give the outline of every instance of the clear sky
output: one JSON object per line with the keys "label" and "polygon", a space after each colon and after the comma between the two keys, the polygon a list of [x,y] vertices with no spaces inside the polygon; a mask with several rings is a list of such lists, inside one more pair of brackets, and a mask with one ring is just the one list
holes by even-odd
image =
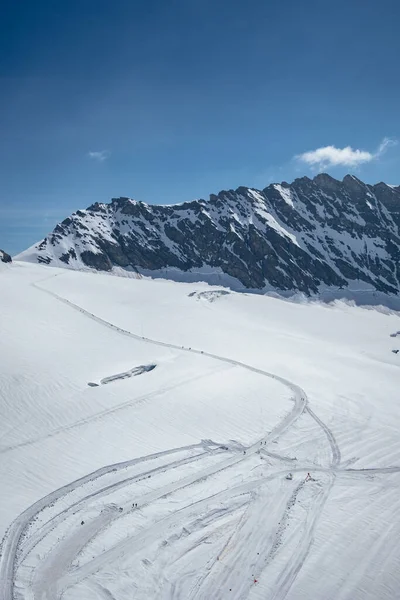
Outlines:
{"label": "clear sky", "polygon": [[368,182],[383,181],[399,185],[400,120],[400,1],[394,0],[197,0],[20,0],[1,4],[0,19],[0,247],[13,254],[45,236],[58,221],[77,209],[121,195],[152,203],[182,202],[241,185],[263,188],[273,181],[289,180],[323,170],[339,178],[349,171]]}

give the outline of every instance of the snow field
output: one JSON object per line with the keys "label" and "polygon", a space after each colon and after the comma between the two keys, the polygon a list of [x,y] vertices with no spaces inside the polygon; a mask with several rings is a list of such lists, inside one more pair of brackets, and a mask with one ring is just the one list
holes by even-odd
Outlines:
{"label": "snow field", "polygon": [[[295,303],[267,297],[233,293],[221,297],[212,303],[188,295],[193,292],[212,291],[212,287],[205,284],[181,284],[160,280],[114,278],[118,289],[118,312],[112,300],[116,292],[108,285],[109,275],[68,272],[61,277],[51,277],[41,285],[56,293],[60,292],[70,300],[85,308],[91,307],[98,316],[132,332],[138,323],[147,336],[234,358],[260,368],[264,368],[285,377],[306,389],[311,406],[317,406],[320,418],[327,423],[340,443],[342,461],[358,459],[361,466],[385,465],[387,456],[392,463],[400,464],[400,441],[396,431],[400,416],[398,399],[399,357],[391,352],[393,342],[390,335],[399,329],[399,316],[356,307],[337,301],[331,305]],[[144,299],[152,294],[156,297],[158,310],[154,312]],[[69,278],[80,285],[65,285]],[[93,290],[97,292],[92,304]],[[384,437],[385,445],[379,442]]]}
{"label": "snow field", "polygon": [[[16,263],[0,274],[4,289],[0,298],[1,371],[0,376],[0,477],[12,502],[0,501],[0,527],[5,534],[0,562],[0,595],[5,599],[56,600],[118,600],[160,598],[164,600],[273,599],[387,599],[395,597],[400,581],[397,520],[400,461],[398,386],[399,358],[391,352],[393,332],[399,331],[399,316],[337,303],[332,305],[300,304],[269,298],[221,292],[207,285],[120,278]],[[114,379],[115,375],[152,363],[156,368],[139,376]],[[110,384],[89,388],[88,384],[111,378]]]}

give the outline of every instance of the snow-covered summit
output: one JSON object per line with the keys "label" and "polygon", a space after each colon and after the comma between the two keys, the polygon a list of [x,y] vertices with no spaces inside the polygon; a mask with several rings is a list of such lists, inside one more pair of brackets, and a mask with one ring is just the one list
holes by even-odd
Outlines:
{"label": "snow-covered summit", "polygon": [[199,200],[176,205],[150,205],[127,198],[113,198],[110,204],[96,203],[84,210],[79,210],[63,221],[43,240],[16,257],[21,260],[79,269],[86,267],[108,271],[115,267],[169,276],[173,272],[185,273],[197,272],[199,279],[207,280],[220,273],[236,284],[236,288],[285,291],[299,291],[309,294],[328,288],[363,288],[390,294],[400,293],[400,188],[381,183],[370,185],[349,174],[340,182],[325,173],[312,178],[302,177],[291,183],[272,184],[263,190],[241,187],[211,195],[209,201]]}

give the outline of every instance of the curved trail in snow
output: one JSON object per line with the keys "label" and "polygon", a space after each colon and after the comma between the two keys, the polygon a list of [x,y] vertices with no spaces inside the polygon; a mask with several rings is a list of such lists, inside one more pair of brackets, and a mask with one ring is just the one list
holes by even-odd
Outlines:
{"label": "curved trail in snow", "polygon": [[[130,484],[141,476],[163,471],[200,460],[204,456],[222,451],[216,443],[204,443],[166,451],[114,465],[109,465],[64,486],[35,503],[15,519],[4,536],[0,565],[0,600],[13,600],[14,574],[19,558],[24,559],[39,541],[76,509],[86,504],[91,498],[104,496],[112,491]],[[313,533],[337,474],[371,474],[400,472],[400,467],[358,470],[354,469],[338,469],[340,462],[340,451],[332,432],[310,409],[306,393],[302,388],[285,378],[230,358],[141,336],[114,325],[53,292],[33,283],[34,287],[76,310],[103,326],[139,341],[180,351],[200,355],[268,377],[281,383],[292,391],[295,403],[292,409],[265,437],[246,449],[246,454],[239,453],[173,482],[151,491],[143,496],[142,501],[145,505],[223,471],[246,460],[260,450],[260,442],[270,443],[290,428],[303,413],[307,412],[323,430],[331,449],[331,463],[329,467],[297,466],[291,469],[293,473],[303,473],[309,470],[320,471],[329,475],[329,484],[315,497],[316,503],[313,511],[307,514],[305,534],[296,552],[277,581],[272,599],[283,600],[289,591],[308,554],[312,541]],[[211,499],[225,500],[252,494],[267,482],[286,475],[287,470],[274,473],[269,476],[228,489],[208,497],[179,510],[139,532],[128,537],[81,566],[71,570],[71,561],[103,526],[107,526],[118,517],[117,513],[102,514],[72,537],[63,554],[52,550],[40,566],[33,582],[34,600],[60,598],[65,589],[78,584],[111,561],[115,561],[127,550],[132,551],[132,542],[135,541],[135,553],[141,549],[140,542],[145,543],[159,538],[161,529],[179,525],[183,516],[198,508],[207,506]],[[85,495],[47,521],[36,533],[24,540],[24,534],[36,515],[68,494],[105,475],[135,464],[182,451],[198,449],[199,454],[169,463],[160,467],[134,475]],[[236,600],[247,597],[244,593],[231,596]],[[102,596],[106,597],[109,592],[103,587]],[[177,590],[176,598],[182,598]]]}
{"label": "curved trail in snow", "polygon": [[3,538],[1,550],[0,565],[0,596],[1,600],[13,600],[13,582],[14,568],[18,549],[21,542],[21,538],[26,528],[33,519],[37,515],[47,507],[76,489],[107,474],[116,470],[120,470],[138,463],[186,450],[204,448],[203,444],[195,444],[189,446],[173,449],[126,461],[105,466],[56,490],[39,500],[29,507],[14,520],[6,532]]}
{"label": "curved trail in snow", "polygon": [[[125,329],[118,327],[110,322],[97,316],[83,308],[51,291],[44,288],[35,283],[30,284],[37,289],[48,294],[59,301],[67,305],[98,323],[117,332],[122,335],[144,342],[158,346],[207,357],[228,364],[241,367],[252,372],[268,377],[281,383],[290,389],[294,393],[295,401],[302,404],[302,412],[307,404],[307,395],[303,389],[289,380],[273,373],[254,367],[243,362],[204,351],[180,346],[176,344],[161,341],[135,334]],[[55,274],[52,278],[59,275]]]}
{"label": "curved trail in snow", "polygon": [[[26,543],[21,543],[21,555],[20,560],[22,561],[26,556],[48,533],[69,516],[73,514],[90,500],[97,499],[111,494],[119,489],[161,473],[198,461],[206,456],[210,455],[211,446],[207,446],[206,451],[184,458],[144,471],[109,484],[84,496],[51,518],[41,527],[37,533],[30,535]],[[115,467],[115,465],[111,465],[108,474],[120,469]],[[213,454],[221,453],[223,452],[217,445],[214,450]],[[82,487],[82,482],[74,488]],[[158,458],[158,455],[152,455],[151,458]],[[183,448],[177,450],[182,452]],[[146,460],[146,457],[140,460]],[[140,464],[137,462],[131,464]],[[192,448],[187,447],[188,450]]]}
{"label": "curved trail in snow", "polygon": [[[176,345],[140,336],[118,327],[54,293],[32,282],[32,286],[41,291],[46,293],[102,325],[107,327],[121,334],[137,340],[180,351],[184,351],[208,357],[222,362],[241,367],[256,373],[263,375],[280,382],[290,388],[294,394],[295,403],[292,411],[261,441],[272,441],[293,424],[303,412],[307,404],[307,397],[305,392],[298,386],[286,379],[269,372],[259,369],[238,361],[198,350],[193,350]],[[110,471],[115,465],[111,467],[105,467],[97,472],[93,473],[59,489],[40,500],[27,509],[13,522],[3,538],[2,551],[0,562],[0,597],[4,600],[13,600],[14,570],[17,552],[21,536],[32,519],[47,506],[63,495],[74,489],[88,480]],[[206,474],[196,474],[196,479],[206,476],[237,463],[258,450],[260,441],[248,449],[246,455],[226,460],[223,466],[209,470]]]}
{"label": "curved trail in snow", "polygon": [[336,467],[339,466],[341,459],[341,453],[335,438],[332,432],[317,416],[311,409],[309,405],[307,405],[306,410],[309,414],[323,430],[328,440],[331,450],[332,457],[331,464],[332,467]]}

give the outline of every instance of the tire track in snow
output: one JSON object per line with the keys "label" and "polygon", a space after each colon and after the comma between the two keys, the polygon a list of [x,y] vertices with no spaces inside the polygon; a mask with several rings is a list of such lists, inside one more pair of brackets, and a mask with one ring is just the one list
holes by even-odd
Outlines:
{"label": "tire track in snow", "polygon": [[[129,535],[117,544],[83,565],[66,574],[59,582],[59,588],[58,590],[60,595],[67,589],[86,579],[86,578],[99,570],[104,566],[122,558],[127,550],[130,557],[137,553],[142,551],[141,543],[150,544],[161,538],[173,526],[181,526],[184,518],[192,514],[197,518],[200,509],[207,507],[212,502],[222,502],[239,496],[248,495],[253,489],[265,484],[265,479],[243,484],[214,494],[192,503],[161,519],[153,523],[146,529]],[[248,499],[244,499],[243,505],[247,503]]]}
{"label": "tire track in snow", "polygon": [[316,498],[317,504],[315,510],[307,515],[306,526],[304,533],[294,553],[294,562],[288,561],[289,568],[285,570],[277,580],[276,589],[273,593],[271,600],[284,600],[291,588],[307,557],[313,541],[313,532],[321,515],[333,485],[335,476],[331,473],[331,479],[329,483]]}
{"label": "tire track in snow", "polygon": [[196,462],[209,455],[209,452],[204,452],[178,460],[147,471],[142,472],[110,484],[83,497],[78,500],[47,521],[39,530],[28,537],[27,541],[21,543],[21,556],[18,562],[22,562],[25,558],[32,550],[48,533],[69,516],[74,513],[89,500],[96,499],[106,496],[126,486],[149,477],[195,462]]}
{"label": "tire track in snow", "polygon": [[367,468],[356,469],[348,468],[337,471],[341,473],[356,474],[363,474],[367,475],[382,474],[400,473],[400,466],[393,466],[389,467]]}
{"label": "tire track in snow", "polygon": [[130,550],[130,554],[141,551],[140,542],[152,543],[161,537],[163,531],[170,529],[173,524],[181,525],[183,517],[189,514],[194,510],[195,512],[208,504],[212,501],[216,501],[220,502],[251,493],[258,488],[277,478],[282,478],[287,474],[287,470],[274,473],[264,478],[239,485],[229,489],[224,490],[195,502],[188,505],[154,523],[152,523],[150,527],[135,534],[129,535],[123,540],[111,548],[107,550],[82,566],[71,571],[60,581],[59,594],[62,594],[67,588],[75,585],[101,569],[102,567],[123,557],[125,550]]}
{"label": "tire track in snow", "polygon": [[66,567],[69,567],[84,545],[88,543],[97,530],[103,527],[111,520],[113,515],[111,510],[105,510],[90,520],[86,522],[78,529],[73,530],[67,538],[61,540],[57,545],[57,552],[51,552],[45,560],[41,561],[35,570],[32,586],[33,597],[37,600],[48,600],[57,598],[59,596],[57,587],[59,580],[63,574]]}
{"label": "tire track in snow", "polygon": [[298,458],[294,457],[282,456],[282,455],[267,451],[263,446],[260,450],[262,454],[274,459],[293,464],[296,463],[297,459]]}
{"label": "tire track in snow", "polygon": [[70,483],[52,492],[29,507],[14,520],[4,535],[2,542],[0,561],[0,600],[13,600],[14,574],[14,569],[16,565],[16,558],[23,533],[29,524],[35,516],[47,507],[77,488],[104,475],[109,473],[116,469],[119,470],[131,466],[140,462],[147,461],[160,457],[186,450],[190,450],[204,447],[203,443],[200,443],[174,449],[163,451],[150,455],[133,459],[119,463],[115,463],[101,468]]}
{"label": "tire track in snow", "polygon": [[97,582],[89,582],[91,583],[87,583],[88,587],[92,587],[99,597],[103,598],[103,600],[116,600],[108,588],[106,588]]}
{"label": "tire track in snow", "polygon": [[325,433],[330,445],[332,454],[332,458],[331,465],[333,468],[339,466],[341,459],[341,453],[335,438],[332,432],[325,423],[322,422],[312,410],[308,404],[306,410],[310,415],[323,430]]}
{"label": "tire track in snow", "polygon": [[[185,524],[184,530],[190,529],[190,534],[205,530],[201,538],[191,542],[191,545],[180,551],[178,557],[172,561],[168,561],[168,568],[171,568],[183,558],[203,544],[213,544],[213,542],[208,540],[217,534],[224,535],[226,528],[231,529],[231,523],[232,521],[241,521],[240,514],[247,511],[250,505],[250,500],[239,504],[231,503],[226,507],[206,514],[206,518],[202,517],[198,518],[193,522]],[[168,577],[165,577],[165,583],[164,587],[159,594],[164,600],[179,599],[189,600],[197,597],[197,590],[201,588],[203,582],[207,577],[214,565],[219,559],[221,552],[208,556],[205,571],[193,570],[189,565],[189,571],[182,573],[177,572],[177,577],[171,581]],[[165,564],[161,563],[161,556],[156,557],[161,564],[157,566],[152,579],[156,578],[160,571],[164,572]],[[189,579],[190,588],[190,592],[184,591],[185,584]],[[219,546],[222,545],[214,540],[215,545]],[[155,560],[153,561],[152,566],[154,571]],[[179,537],[176,541],[182,541]],[[227,520],[229,516],[231,522]]]}
{"label": "tire track in snow", "polygon": [[[258,450],[259,444],[257,443],[248,450],[246,455],[235,456],[194,474],[187,476],[179,481],[168,484],[163,487],[149,492],[142,497],[140,503],[141,508],[148,505],[164,496],[169,495],[175,492],[222,471],[247,459],[249,455],[253,454]],[[111,561],[120,559],[122,548],[126,548],[126,540],[123,541],[74,571],[74,578],[75,584],[107,564]],[[267,478],[259,481],[258,485],[262,485],[266,481],[282,475],[282,471],[278,475],[274,474]],[[253,483],[244,484],[244,489],[252,489]],[[209,500],[209,498],[197,503],[199,505]],[[67,574],[64,580],[69,581]],[[226,493],[229,495],[229,489]]]}
{"label": "tire track in snow", "polygon": [[[191,512],[193,508],[200,509],[212,501],[216,500],[220,501],[255,491],[273,480],[286,477],[287,470],[276,472],[259,480],[242,484],[207,497],[180,509],[174,513],[152,524],[146,529],[128,536],[117,544],[83,565],[67,573],[59,582],[59,592],[60,596],[67,589],[78,584],[101,569],[105,566],[122,558],[127,550],[132,556],[143,549],[143,545],[148,545],[160,539],[164,530],[167,531],[175,524],[181,527],[183,518]],[[317,506],[314,512],[308,513],[305,531],[298,546],[292,563],[289,572],[281,575],[278,588],[274,592],[273,600],[283,600],[286,596],[305,561],[312,544],[313,539],[312,535],[330,492],[334,479],[334,475],[329,468],[320,467],[314,470],[327,474],[331,478],[329,484],[316,496]],[[293,472],[305,474],[310,466],[294,469]],[[254,527],[259,527],[259,514],[253,514]],[[158,489],[154,493],[158,498],[165,494],[165,488],[160,493]],[[205,598],[207,596],[197,595],[192,598]],[[287,509],[287,503],[285,503],[285,513]],[[153,500],[149,498],[147,504]],[[245,598],[241,594],[238,598]],[[237,597],[232,594],[232,599]],[[172,489],[168,493],[174,493]],[[202,591],[198,589],[198,593]]]}
{"label": "tire track in snow", "polygon": [[[285,511],[292,495],[290,488],[283,489],[280,485],[272,499],[270,490],[258,493],[248,510],[243,516],[239,525],[228,540],[214,565],[214,573],[211,571],[191,599],[204,600],[211,598],[215,600],[224,600],[227,596],[227,589],[233,590],[228,595],[233,600],[243,600],[247,598],[253,583],[253,577],[258,577],[262,571],[267,565],[265,555],[271,556],[277,537],[279,528],[265,529],[263,524],[273,521],[282,522],[281,513]],[[177,595],[177,600],[186,600],[186,599]],[[243,576],[243,573],[255,575],[249,576]]]}

